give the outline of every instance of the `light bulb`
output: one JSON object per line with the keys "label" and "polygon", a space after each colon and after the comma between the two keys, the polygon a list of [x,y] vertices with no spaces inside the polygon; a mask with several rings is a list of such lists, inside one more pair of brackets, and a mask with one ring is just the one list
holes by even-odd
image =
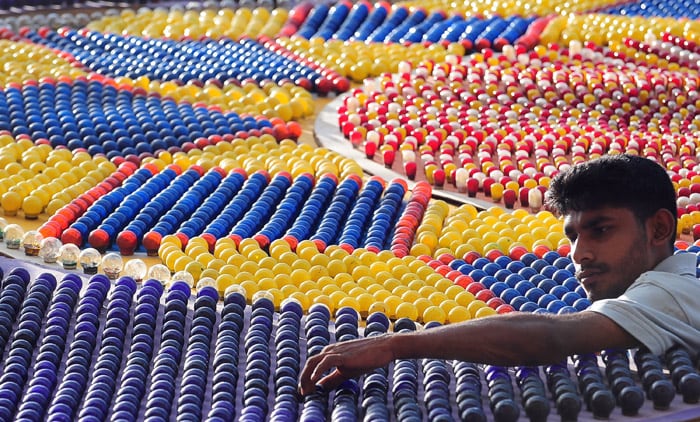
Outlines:
{"label": "light bulb", "polygon": [[247,293],[246,292],[245,288],[243,287],[239,284],[233,284],[226,288],[224,296],[226,297],[230,295],[231,294],[235,294],[243,296],[245,298]]}
{"label": "light bulb", "polygon": [[576,40],[571,40],[569,44],[569,55],[572,56],[576,55],[581,54],[582,48],[583,47],[580,41]]}
{"label": "light bulb", "polygon": [[35,230],[28,230],[24,235],[21,242],[24,249],[26,255],[31,256],[38,256],[40,249],[42,239],[43,241],[43,236],[39,232]]}
{"label": "light bulb", "polygon": [[80,264],[85,274],[96,274],[101,260],[101,254],[96,249],[92,248],[87,248],[79,253],[79,258]]}
{"label": "light bulb", "polygon": [[467,181],[469,177],[469,173],[467,169],[463,168],[458,168],[455,173],[455,183],[457,188],[460,193],[464,193],[467,192]]}
{"label": "light bulb", "polygon": [[54,237],[48,237],[42,239],[40,243],[40,247],[39,256],[47,263],[56,263],[60,255],[60,249],[63,243],[58,239]]}
{"label": "light bulb", "polygon": [[171,278],[171,273],[167,266],[163,264],[155,264],[149,268],[148,273],[148,278],[158,280],[161,284],[165,285],[169,283]]}
{"label": "light bulb", "polygon": [[22,239],[24,235],[24,229],[20,225],[16,224],[8,224],[4,230],[4,240],[8,249],[19,249],[20,244]]}
{"label": "light bulb", "polygon": [[8,224],[6,220],[4,218],[0,217],[0,241],[3,241],[4,239],[4,233],[5,229]]}
{"label": "light bulb", "polygon": [[533,211],[539,211],[542,206],[543,198],[542,192],[539,189],[535,188],[528,191],[528,200],[530,207]]}
{"label": "light bulb", "polygon": [[189,272],[185,271],[177,271],[171,278],[171,282],[179,281],[183,281],[187,283],[190,287],[194,287],[194,278]]}
{"label": "light bulb", "polygon": [[504,45],[502,49],[503,54],[507,57],[510,62],[514,61],[516,58],[516,51],[514,47],[510,45]]}
{"label": "light bulb", "polygon": [[302,316],[303,312],[302,304],[298,299],[291,297],[287,297],[281,301],[280,306],[280,311],[293,310],[300,316]]}
{"label": "light bulb", "polygon": [[80,249],[76,245],[71,243],[68,243],[61,246],[59,250],[60,254],[59,256],[59,260],[64,269],[76,269],[80,253]]}
{"label": "light bulb", "polygon": [[103,272],[105,273],[110,280],[116,280],[122,270],[123,262],[121,255],[117,253],[111,252],[103,256],[101,263]]}
{"label": "light bulb", "polygon": [[251,299],[251,303],[255,303],[259,300],[262,299],[266,299],[273,303],[274,303],[274,295],[270,292],[266,290],[261,290],[254,293]]}
{"label": "light bulb", "polygon": [[127,261],[123,268],[124,276],[128,276],[133,278],[137,282],[141,282],[146,276],[148,268],[144,261],[140,259],[132,259]]}
{"label": "light bulb", "polygon": [[212,287],[216,288],[216,283],[214,279],[210,277],[202,277],[197,283],[197,289],[199,290],[204,288],[205,287]]}

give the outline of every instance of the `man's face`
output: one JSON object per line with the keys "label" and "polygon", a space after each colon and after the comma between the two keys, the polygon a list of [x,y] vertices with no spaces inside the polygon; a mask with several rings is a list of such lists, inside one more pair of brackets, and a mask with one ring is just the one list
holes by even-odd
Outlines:
{"label": "man's face", "polygon": [[651,269],[653,265],[648,238],[645,226],[639,223],[632,211],[626,208],[605,207],[598,209],[572,212],[565,217],[564,230],[572,245],[571,253],[576,269],[576,276],[582,284],[590,300],[592,301],[617,297],[624,293],[640,274]]}

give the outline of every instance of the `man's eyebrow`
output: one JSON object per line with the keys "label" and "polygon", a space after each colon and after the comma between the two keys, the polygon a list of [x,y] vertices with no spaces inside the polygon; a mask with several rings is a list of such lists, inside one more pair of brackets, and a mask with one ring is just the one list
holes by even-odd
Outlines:
{"label": "man's eyebrow", "polygon": [[[581,229],[585,230],[607,222],[613,221],[615,218],[605,215],[599,215],[601,216],[596,216],[586,220],[581,225]],[[566,235],[569,236],[573,235],[575,232],[573,229],[573,224],[569,223],[565,223],[563,228]]]}
{"label": "man's eyebrow", "polygon": [[604,223],[614,221],[614,218],[606,215],[599,215],[601,216],[596,216],[588,220],[583,222],[581,225],[583,229],[588,229]]}

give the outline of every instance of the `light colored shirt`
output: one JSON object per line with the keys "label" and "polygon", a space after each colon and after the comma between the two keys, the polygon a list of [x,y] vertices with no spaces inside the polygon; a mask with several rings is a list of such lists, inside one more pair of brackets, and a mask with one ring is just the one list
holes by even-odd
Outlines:
{"label": "light colored shirt", "polygon": [[700,350],[700,281],[696,276],[696,255],[691,253],[680,253],[666,258],[653,269],[642,274],[626,291],[623,295],[615,299],[598,300],[591,305],[588,310],[600,313],[610,318],[644,345],[654,354],[661,355],[676,344],[695,354]]}

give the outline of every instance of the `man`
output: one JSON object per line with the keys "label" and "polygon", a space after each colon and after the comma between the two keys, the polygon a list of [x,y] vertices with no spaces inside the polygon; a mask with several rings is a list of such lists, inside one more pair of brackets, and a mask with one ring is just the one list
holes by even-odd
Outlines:
{"label": "man", "polygon": [[329,345],[319,354],[309,358],[301,374],[300,390],[304,395],[313,392],[317,385],[327,390],[334,388],[348,378],[356,377],[374,368],[384,366],[396,359],[439,358],[507,366],[544,364],[561,362],[569,355],[595,352],[605,349],[626,349],[644,346],[657,355],[676,344],[695,353],[700,349],[700,282],[696,277],[696,255],[688,253],[672,254],[676,231],[676,201],[675,190],[665,171],[651,160],[631,155],[604,156],[576,166],[552,180],[547,199],[549,209],[564,217],[564,230],[571,243],[571,255],[576,267],[576,275],[593,303],[588,310],[574,314],[554,315],[514,312],[411,333],[391,334]]}

